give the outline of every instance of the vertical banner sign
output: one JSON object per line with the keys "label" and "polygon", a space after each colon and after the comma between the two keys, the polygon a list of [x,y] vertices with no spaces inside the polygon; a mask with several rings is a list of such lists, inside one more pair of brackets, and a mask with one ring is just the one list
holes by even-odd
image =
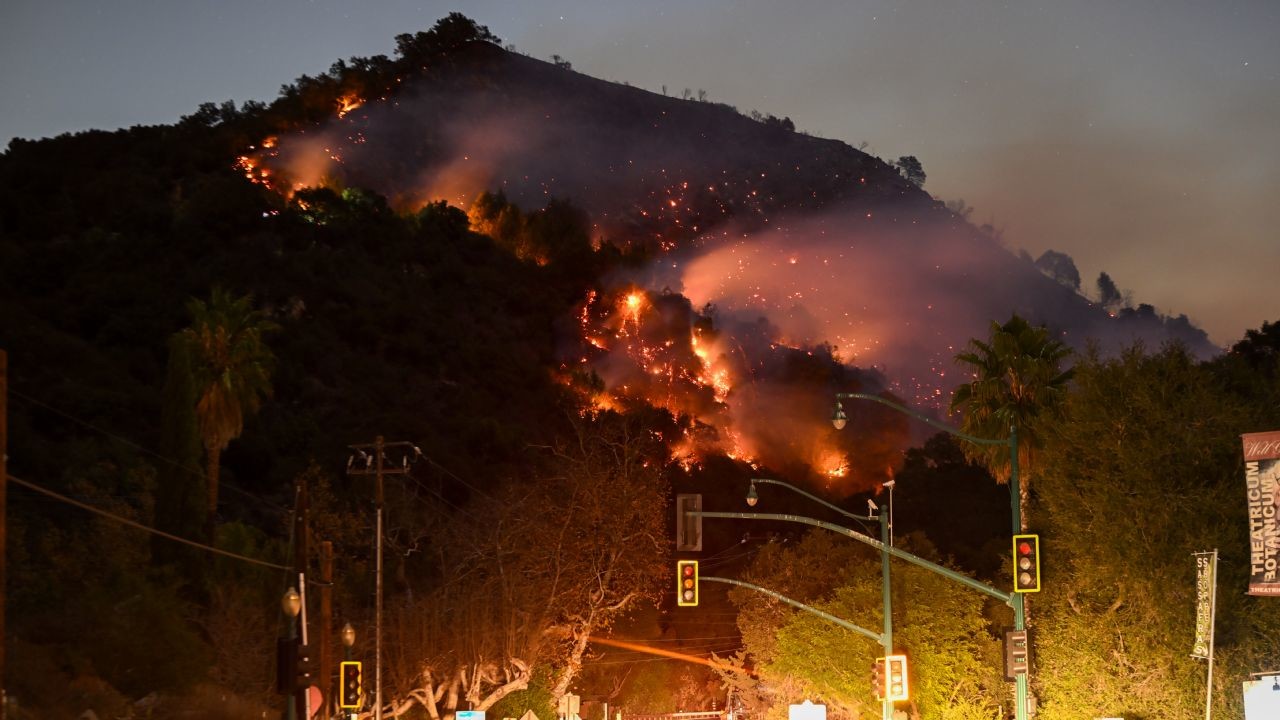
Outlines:
{"label": "vertical banner sign", "polygon": [[1244,452],[1248,514],[1250,575],[1248,594],[1280,597],[1280,576],[1277,565],[1280,561],[1280,530],[1277,526],[1277,514],[1280,510],[1280,431],[1246,434],[1242,436]]}
{"label": "vertical banner sign", "polygon": [[1195,658],[1208,659],[1211,653],[1211,638],[1213,631],[1212,623],[1213,617],[1214,575],[1213,568],[1216,553],[1195,553],[1196,569],[1196,616],[1195,639],[1191,656]]}

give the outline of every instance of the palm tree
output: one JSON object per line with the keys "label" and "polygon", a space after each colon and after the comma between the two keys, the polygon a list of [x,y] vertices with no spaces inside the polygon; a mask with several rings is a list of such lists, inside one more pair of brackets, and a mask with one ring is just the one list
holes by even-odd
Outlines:
{"label": "palm tree", "polygon": [[214,287],[208,303],[193,298],[186,304],[193,323],[179,334],[188,345],[196,390],[196,418],[202,443],[206,453],[207,475],[207,502],[206,533],[211,541],[218,502],[220,455],[230,442],[242,433],[245,418],[257,410],[263,397],[270,395],[270,377],[275,358],[263,340],[263,335],[278,327],[252,308],[250,296],[235,298],[227,291]]}
{"label": "palm tree", "polygon": [[[1072,354],[1069,348],[1050,336],[1045,326],[1035,327],[1015,314],[1003,326],[993,321],[989,343],[971,339],[969,351],[956,355],[956,361],[973,369],[973,380],[956,388],[950,409],[963,411],[962,431],[975,436],[994,439],[1008,436],[1015,426],[1018,434],[1019,487],[1022,530],[1026,530],[1030,481],[1034,472],[1036,451],[1040,446],[1045,422],[1060,417],[1063,411],[1067,385],[1073,373],[1071,369],[1061,370],[1060,363]],[[1000,482],[1008,482],[1011,468],[1008,449],[1004,446],[966,444],[966,456],[985,465]]]}

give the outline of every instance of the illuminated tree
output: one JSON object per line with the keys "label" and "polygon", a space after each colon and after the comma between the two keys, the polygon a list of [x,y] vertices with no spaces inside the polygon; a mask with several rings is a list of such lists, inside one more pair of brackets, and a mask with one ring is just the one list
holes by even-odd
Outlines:
{"label": "illuminated tree", "polygon": [[1037,596],[1036,673],[1043,720],[1109,716],[1140,717],[1156,720],[1191,717],[1204,712],[1204,661],[1190,658],[1196,603],[1194,552],[1219,548],[1214,717],[1243,717],[1238,681],[1250,672],[1275,665],[1280,609],[1271,598],[1244,596],[1250,562],[1239,434],[1258,429],[1251,406],[1258,400],[1231,392],[1212,367],[1200,364],[1183,348],[1175,346],[1150,355],[1137,348],[1109,360],[1087,355],[1080,363],[1067,401],[1071,421],[1057,424],[1045,435],[1044,462],[1037,484],[1037,507],[1047,552],[1045,590]]}
{"label": "illuminated tree", "polygon": [[440,538],[438,585],[395,612],[392,630],[397,656],[390,661],[390,675],[399,710],[422,704],[431,718],[447,715],[468,703],[471,709],[486,710],[510,694],[528,689],[536,668],[550,668],[547,687],[554,698],[564,695],[580,672],[591,635],[608,630],[619,617],[645,602],[656,602],[669,569],[666,518],[668,488],[652,435],[624,417],[607,414],[575,420],[565,440],[547,449],[546,464],[535,481],[511,481],[492,494],[479,497],[449,523],[424,536]]}
{"label": "illuminated tree", "polygon": [[196,418],[206,455],[207,504],[206,533],[210,540],[217,510],[221,453],[233,439],[241,435],[246,417],[256,411],[264,397],[270,394],[270,376],[275,361],[262,336],[277,327],[251,307],[251,299],[247,296],[235,298],[226,290],[214,287],[209,303],[194,298],[186,304],[193,321],[181,334],[189,348],[191,365],[196,387]]}
{"label": "illuminated tree", "polygon": [[[1062,370],[1061,363],[1072,354],[1066,345],[1050,337],[1047,328],[1033,326],[1016,314],[1003,325],[992,322],[990,341],[970,340],[970,351],[956,355],[957,362],[970,368],[974,379],[955,390],[950,409],[963,411],[962,431],[978,437],[996,439],[1007,437],[1013,427],[1017,427],[1018,439],[1021,520],[1023,529],[1027,528],[1029,489],[1036,466],[1036,457],[1045,423],[1060,416],[1072,370]],[[1010,455],[1007,446],[963,443],[966,456],[985,465],[999,481],[1007,482],[1010,475]]]}
{"label": "illuminated tree", "polygon": [[[998,641],[988,632],[983,596],[950,580],[915,566],[895,564],[893,572],[895,646],[911,656],[911,716],[923,719],[993,720],[1001,716],[998,698],[1003,688]],[[759,678],[749,681],[743,697],[754,716],[780,720],[796,697],[821,697],[830,710],[844,717],[878,717],[880,706],[872,693],[871,670],[874,658],[884,655],[878,643],[809,613],[794,610],[748,589],[733,589],[729,596],[739,607],[739,623],[745,649]],[[796,546],[767,546],[751,569],[750,581],[867,628],[880,628],[881,588],[878,556],[870,549],[821,529],[810,533]],[[919,554],[935,556],[933,548],[920,536],[903,537],[899,544]]]}

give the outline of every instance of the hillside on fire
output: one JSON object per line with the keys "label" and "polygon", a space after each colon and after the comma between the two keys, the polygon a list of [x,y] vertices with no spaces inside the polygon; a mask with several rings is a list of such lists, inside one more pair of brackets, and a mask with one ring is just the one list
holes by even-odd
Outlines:
{"label": "hillside on fire", "polygon": [[[1008,487],[948,439],[878,403],[847,404],[848,428],[831,426],[834,393],[873,393],[945,422],[953,391],[973,376],[955,357],[1015,315],[1084,367],[1082,387],[1145,362],[1226,407],[1211,422],[1267,417],[1263,399],[1277,397],[1276,330],[1266,325],[1225,357],[1187,317],[1082,288],[1070,257],[1033,258],[922,187],[929,158],[882,160],[838,140],[809,136],[790,119],[601,80],[507,49],[489,29],[455,12],[427,31],[397,36],[392,55],[349,59],[284,86],[274,102],[206,103],[175,124],[12,141],[0,159],[0,348],[8,353],[8,576],[5,687],[21,703],[11,716],[248,717],[276,706],[277,638],[288,636],[279,596],[305,570],[312,632],[328,638],[350,622],[369,669],[375,624],[374,473],[385,471],[384,697],[388,715],[440,719],[471,707],[497,718],[555,714],[555,701],[571,690],[634,715],[721,704],[776,717],[763,681],[787,660],[784,610],[707,586],[701,607],[677,614],[671,592],[673,495],[700,492],[709,508],[741,510],[750,478],[778,477],[859,513],[899,478],[903,544],[989,583],[1007,582]],[[813,602],[831,598],[837,579],[790,572],[787,558],[837,555],[787,522],[706,525],[703,560],[710,573],[771,578]],[[1006,610],[972,600],[979,625],[942,627],[985,663]],[[668,664],[596,640],[656,641],[696,662]],[[856,718],[865,701],[832,692],[833,715]],[[777,495],[769,513],[814,512],[803,498]],[[874,552],[840,547],[851,568],[873,568]],[[771,631],[746,630],[734,609],[744,606]],[[1000,684],[986,669],[971,692]],[[375,438],[391,443],[384,458],[372,457]],[[954,599],[916,578],[940,604]]]}

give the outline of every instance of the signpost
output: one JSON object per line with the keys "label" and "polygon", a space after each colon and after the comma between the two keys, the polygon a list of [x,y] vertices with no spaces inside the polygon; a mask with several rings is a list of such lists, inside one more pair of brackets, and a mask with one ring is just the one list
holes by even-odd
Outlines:
{"label": "signpost", "polygon": [[825,704],[815,704],[806,699],[802,704],[789,704],[788,720],[826,720],[827,713]]}
{"label": "signpost", "polygon": [[[565,720],[573,720],[577,718],[580,711],[580,696],[571,693],[567,693],[559,699],[557,711],[559,717]],[[456,720],[467,720],[460,717]],[[484,720],[482,717],[477,720]]]}
{"label": "signpost", "polygon": [[1245,720],[1271,720],[1280,716],[1280,674],[1253,673],[1253,679],[1243,682]]}
{"label": "signpost", "polygon": [[1194,553],[1197,566],[1197,577],[1196,590],[1197,598],[1195,642],[1193,646],[1192,657],[1208,660],[1207,672],[1205,718],[1210,720],[1213,675],[1214,635],[1216,600],[1217,549],[1209,552]]}

